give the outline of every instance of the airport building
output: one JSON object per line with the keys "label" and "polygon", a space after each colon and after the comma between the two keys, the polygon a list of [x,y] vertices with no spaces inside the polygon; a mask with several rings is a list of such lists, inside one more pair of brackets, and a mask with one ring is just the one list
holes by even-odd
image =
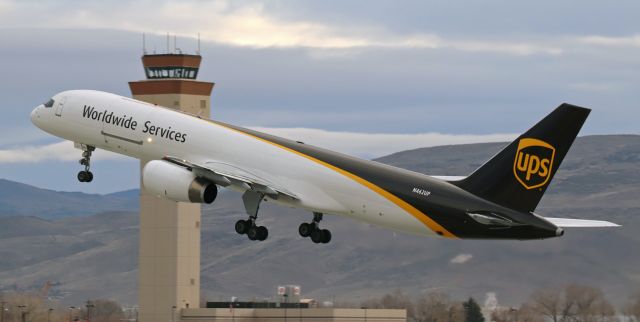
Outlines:
{"label": "airport building", "polygon": [[[265,308],[237,308],[232,305],[225,308],[200,308],[200,237],[201,209],[200,204],[177,202],[158,198],[146,192],[141,183],[140,192],[140,223],[138,297],[139,313],[138,318],[139,322],[176,321],[286,321],[406,321],[406,310],[347,309],[302,307],[298,298],[289,298],[287,302],[293,301],[299,304],[292,308],[288,306]],[[202,59],[200,55],[191,55],[173,52],[163,54],[144,54],[141,59],[147,79],[129,82],[133,98],[153,104],[170,108],[205,118],[210,118],[211,94],[215,83],[196,80]],[[150,160],[140,160],[141,169]]]}

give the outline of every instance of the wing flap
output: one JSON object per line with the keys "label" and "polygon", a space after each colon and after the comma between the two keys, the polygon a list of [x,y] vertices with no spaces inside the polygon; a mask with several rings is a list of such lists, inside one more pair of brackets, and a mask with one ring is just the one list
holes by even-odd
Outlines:
{"label": "wing flap", "polygon": [[568,228],[576,228],[599,227],[619,227],[620,225],[610,222],[606,221],[594,220],[578,219],[564,218],[556,218],[544,217],[546,220],[559,227]]}

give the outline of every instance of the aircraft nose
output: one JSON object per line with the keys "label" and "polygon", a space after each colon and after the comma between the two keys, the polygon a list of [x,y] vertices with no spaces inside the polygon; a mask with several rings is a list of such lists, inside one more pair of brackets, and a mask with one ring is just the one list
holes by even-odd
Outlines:
{"label": "aircraft nose", "polygon": [[40,115],[39,114],[39,110],[40,106],[39,106],[32,110],[32,111],[30,115],[31,122],[35,125],[37,126],[38,124],[39,119]]}

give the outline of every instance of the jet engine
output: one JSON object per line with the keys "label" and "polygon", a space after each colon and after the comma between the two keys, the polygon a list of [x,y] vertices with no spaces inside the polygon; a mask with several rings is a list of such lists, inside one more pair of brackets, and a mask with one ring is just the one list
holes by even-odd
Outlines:
{"label": "jet engine", "polygon": [[183,202],[202,203],[210,204],[215,200],[218,190],[215,184],[203,178],[198,177],[192,172],[182,167],[164,161],[154,160],[147,163],[142,170],[142,179],[143,185],[147,192],[165,198],[175,201]]}

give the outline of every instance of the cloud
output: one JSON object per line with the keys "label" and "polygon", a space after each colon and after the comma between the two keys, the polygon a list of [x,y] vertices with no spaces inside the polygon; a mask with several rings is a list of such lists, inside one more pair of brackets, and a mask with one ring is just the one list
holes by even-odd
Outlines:
{"label": "cloud", "polygon": [[472,41],[454,41],[449,44],[450,47],[463,51],[498,53],[525,56],[537,54],[556,55],[561,55],[565,51],[561,48],[556,46],[533,43],[534,42],[512,42]]}
{"label": "cloud", "polygon": [[623,37],[613,37],[593,35],[579,38],[578,41],[585,44],[591,45],[606,46],[629,47],[640,47],[640,35],[635,35]]}
{"label": "cloud", "polygon": [[[73,142],[69,141],[64,141],[56,143],[38,146],[30,146],[11,149],[4,149],[0,150],[0,164],[15,163],[35,163],[47,161],[73,161],[75,162],[81,158],[81,151],[74,148]],[[124,158],[125,157],[115,153],[102,150],[97,150],[93,155],[92,160],[111,160]]]}
{"label": "cloud", "polygon": [[0,0],[0,15],[3,14],[7,13],[11,11],[13,7],[13,3],[9,0]]}
{"label": "cloud", "polygon": [[[512,139],[516,135],[506,134],[476,135],[454,135],[435,133],[413,134],[383,134],[369,133],[335,132],[317,129],[301,128],[267,128],[253,127],[253,129],[288,138],[349,154],[367,158],[377,157],[404,150],[431,146],[480,142],[487,142],[504,141]],[[77,161],[80,157],[80,151],[74,148],[72,142],[64,141],[47,145],[22,147],[18,148],[0,150],[0,163],[33,163],[53,160],[58,161]],[[98,149],[94,154],[93,160],[110,160],[126,158],[122,155]]]}
{"label": "cloud", "polygon": [[450,263],[455,264],[462,264],[466,263],[474,257],[472,256],[474,255],[462,253],[464,254],[460,254],[454,257],[450,260]]}
{"label": "cloud", "polygon": [[[261,48],[268,47],[296,47],[322,49],[354,49],[367,47],[447,49],[469,52],[484,52],[514,55],[532,55],[536,54],[559,55],[564,50],[547,44],[519,40],[515,42],[480,39],[449,39],[435,33],[424,32],[411,34],[392,32],[380,25],[341,25],[335,22],[328,24],[299,17],[286,19],[279,18],[269,12],[262,3],[246,3],[239,5],[231,1],[213,1],[209,2],[195,1],[166,1],[159,4],[149,5],[147,1],[126,2],[117,10],[107,10],[102,6],[113,6],[109,3],[91,2],[71,5],[66,2],[38,4],[0,0],[0,9],[2,5],[20,8],[21,14],[4,15],[3,19],[5,26],[23,28],[93,28],[116,29],[162,35],[169,31],[183,37],[193,37],[200,33],[203,40],[230,45]],[[164,42],[158,49],[164,51]]]}

